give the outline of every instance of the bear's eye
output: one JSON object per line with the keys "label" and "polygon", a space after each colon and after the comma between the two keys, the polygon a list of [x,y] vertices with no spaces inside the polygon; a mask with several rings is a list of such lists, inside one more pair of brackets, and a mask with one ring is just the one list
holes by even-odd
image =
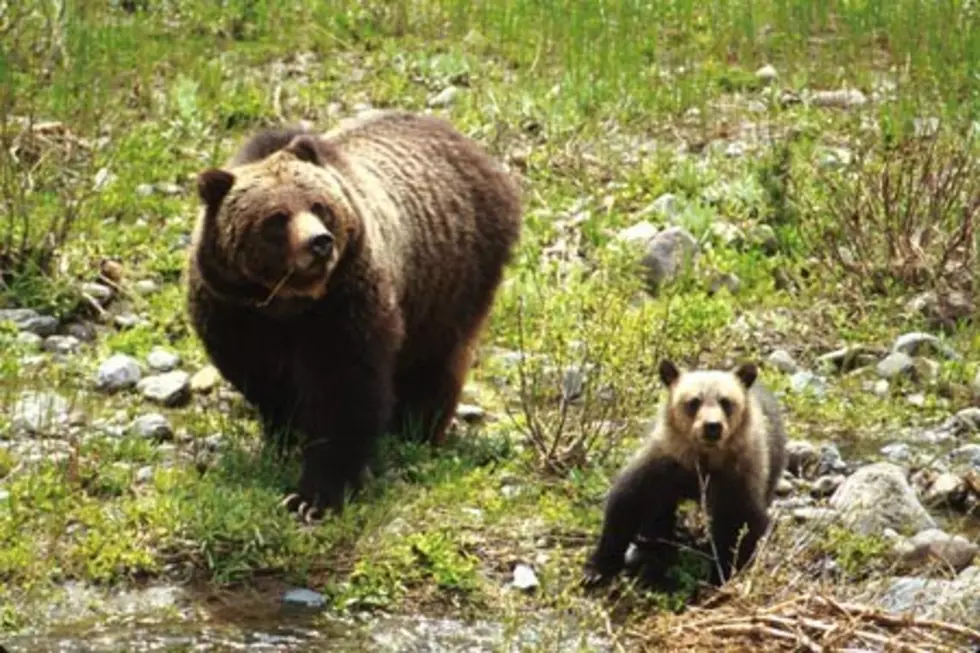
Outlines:
{"label": "bear's eye", "polygon": [[290,217],[285,213],[280,212],[269,216],[262,222],[261,229],[264,236],[270,237],[283,233]]}
{"label": "bear's eye", "polygon": [[725,414],[729,416],[732,414],[734,406],[731,400],[727,398],[720,398],[719,402]]}
{"label": "bear's eye", "polygon": [[324,219],[329,215],[329,210],[324,203],[316,202],[311,205],[311,212],[322,219]]}
{"label": "bear's eye", "polygon": [[693,417],[697,412],[701,405],[701,399],[696,397],[687,401],[685,405],[685,409],[688,414]]}

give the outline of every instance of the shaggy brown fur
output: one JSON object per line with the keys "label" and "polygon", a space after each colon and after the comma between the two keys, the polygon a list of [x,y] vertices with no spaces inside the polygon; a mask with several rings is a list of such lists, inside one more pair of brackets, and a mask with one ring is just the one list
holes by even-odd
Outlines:
{"label": "shaggy brown fur", "polygon": [[627,549],[637,535],[652,547],[645,554],[653,562],[646,579],[655,578],[669,567],[675,549],[663,541],[672,537],[676,522],[676,507],[681,500],[701,498],[700,474],[704,478],[711,535],[719,559],[714,563],[711,582],[718,584],[733,570],[741,569],[752,557],[758,541],[769,525],[767,510],[785,465],[785,431],[777,400],[757,380],[757,367],[749,362],[731,371],[712,370],[680,371],[671,361],[660,363],[660,377],[669,390],[649,440],[622,471],[607,499],[603,529],[598,545],[585,566],[586,583],[593,584],[606,580],[622,569]]}
{"label": "shaggy brown fur", "polygon": [[354,119],[321,136],[291,129],[267,131],[253,137],[225,169],[207,169],[198,178],[203,212],[195,231],[188,268],[190,316],[215,366],[260,412],[266,434],[294,429],[304,437],[302,474],[297,494],[289,499],[290,507],[340,508],[346,492],[354,492],[378,436],[390,429],[440,443],[455,410],[471,354],[521,230],[521,202],[515,182],[475,143],[438,118],[387,110]]}

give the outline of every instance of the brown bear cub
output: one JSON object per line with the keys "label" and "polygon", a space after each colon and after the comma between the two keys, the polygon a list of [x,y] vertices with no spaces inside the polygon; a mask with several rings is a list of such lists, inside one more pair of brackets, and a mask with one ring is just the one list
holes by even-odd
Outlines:
{"label": "brown bear cub", "polygon": [[777,399],[757,380],[757,366],[747,362],[732,370],[679,370],[670,360],[661,361],[658,374],[669,391],[648,441],[618,476],[607,498],[600,540],[585,566],[585,585],[594,585],[608,580],[624,568],[627,549],[637,537],[648,543],[643,555],[654,571],[646,570],[644,580],[660,579],[674,558],[675,548],[665,541],[673,537],[678,503],[686,499],[700,500],[704,488],[716,561],[712,565],[711,583],[716,585],[749,562],[769,523],[767,511],[785,464],[785,432]]}
{"label": "brown bear cub", "polygon": [[440,443],[454,413],[475,344],[519,237],[522,208],[517,184],[482,148],[441,119],[399,111],[373,111],[321,135],[297,129],[266,130],[252,137],[224,167],[204,170],[197,179],[202,208],[189,253],[188,298],[191,321],[216,369],[259,411],[266,436],[297,432],[302,444],[302,469],[298,490],[285,503],[308,518],[328,507],[339,511],[347,495],[356,493],[377,439],[388,430]]}

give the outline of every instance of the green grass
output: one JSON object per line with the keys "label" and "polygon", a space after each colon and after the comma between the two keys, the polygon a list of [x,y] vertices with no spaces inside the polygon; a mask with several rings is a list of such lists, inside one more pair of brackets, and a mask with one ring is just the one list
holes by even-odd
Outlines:
{"label": "green grass", "polygon": [[[576,593],[576,574],[601,522],[601,499],[660,396],[654,365],[662,354],[690,363],[721,364],[786,347],[807,367],[825,352],[856,342],[885,347],[902,331],[934,330],[925,317],[901,310],[917,289],[899,284],[876,296],[848,277],[832,277],[813,265],[827,250],[803,225],[828,225],[826,179],[815,172],[827,147],[849,146],[872,124],[896,139],[927,115],[943,118],[943,139],[976,117],[980,30],[972,3],[914,1],[614,2],[322,2],[173,0],[164,7],[127,12],[113,3],[80,3],[57,15],[51,3],[22,3],[0,15],[0,306],[25,306],[69,321],[100,319],[77,292],[79,282],[97,281],[104,259],[122,264],[121,293],[109,311],[137,311],[146,321],[126,330],[106,324],[96,341],[63,360],[45,354],[35,366],[21,364],[33,352],[6,326],[0,332],[0,490],[0,626],[10,628],[31,622],[32,599],[70,578],[114,586],[160,576],[233,587],[270,574],[326,592],[334,609],[405,609],[514,618],[526,607],[572,609],[585,621],[605,609],[603,601]],[[449,83],[463,90],[443,114],[521,174],[527,206],[522,244],[501,291],[467,395],[493,418],[440,451],[389,445],[382,456],[385,470],[343,517],[306,528],[275,505],[296,474],[295,460],[283,467],[261,452],[253,413],[235,395],[196,395],[188,408],[146,406],[132,391],[106,397],[91,388],[97,362],[116,352],[143,358],[156,345],[174,349],[191,372],[207,361],[186,320],[182,279],[186,242],[197,210],[194,174],[228,155],[237,141],[258,126],[307,119],[324,128],[362,103],[420,110]],[[896,392],[881,399],[863,390],[861,378],[831,379],[826,398],[786,393],[790,434],[872,453],[899,428],[938,421],[972,400],[963,390],[976,375],[980,338],[968,324],[946,334],[966,363],[946,363],[920,409]],[[645,209],[664,192],[676,195],[681,223],[702,243],[696,271],[650,296],[636,274],[635,251],[616,245],[616,233],[642,219],[663,227],[671,220]],[[18,393],[31,388],[55,390],[77,405],[84,418],[58,437],[11,440],[6,428]],[[847,110],[777,102],[780,90],[860,88],[870,99],[885,81],[895,85],[894,98]],[[176,441],[161,445],[104,433],[99,421],[123,426],[150,409],[169,417]],[[521,429],[535,423],[565,444],[584,431],[598,434],[593,450],[569,450],[559,465],[544,461]],[[565,367],[591,365],[587,398],[560,430],[557,398]],[[527,597],[506,588],[515,561],[534,564],[542,586]],[[537,379],[521,401],[518,371],[499,350],[533,353],[525,371]],[[20,119],[60,122],[67,131],[24,138]],[[740,278],[739,292],[708,294],[708,280],[725,272]],[[858,566],[877,550],[834,540]],[[726,224],[741,231],[744,246],[727,246],[718,234]],[[780,72],[771,90],[753,73],[767,62]],[[756,235],[764,227],[776,234],[777,252],[766,252]],[[788,390],[788,379],[767,368],[762,378],[777,390]],[[678,608],[688,595],[653,598],[655,608]],[[161,290],[143,297],[133,289],[139,280],[155,281]],[[745,142],[745,156],[726,156],[726,139]],[[778,273],[797,279],[795,291],[777,286]]]}

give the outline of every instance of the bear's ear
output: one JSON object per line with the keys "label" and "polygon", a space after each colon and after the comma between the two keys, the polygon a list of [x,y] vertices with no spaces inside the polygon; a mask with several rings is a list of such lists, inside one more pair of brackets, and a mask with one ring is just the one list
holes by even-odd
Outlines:
{"label": "bear's ear", "polygon": [[668,359],[662,359],[659,365],[659,373],[661,381],[668,387],[672,386],[680,376],[680,371],[674,363]]}
{"label": "bear's ear", "polygon": [[737,377],[746,389],[750,389],[758,377],[758,370],[756,364],[751,362],[747,362],[739,365],[734,372]]}
{"label": "bear's ear", "polygon": [[233,175],[227,171],[216,168],[211,168],[199,174],[197,182],[198,192],[200,199],[209,207],[214,207],[220,204],[234,183],[235,179]]}
{"label": "bear's ear", "polygon": [[323,165],[323,159],[320,145],[315,136],[311,135],[302,135],[295,137],[284,149],[302,161],[319,166]]}

